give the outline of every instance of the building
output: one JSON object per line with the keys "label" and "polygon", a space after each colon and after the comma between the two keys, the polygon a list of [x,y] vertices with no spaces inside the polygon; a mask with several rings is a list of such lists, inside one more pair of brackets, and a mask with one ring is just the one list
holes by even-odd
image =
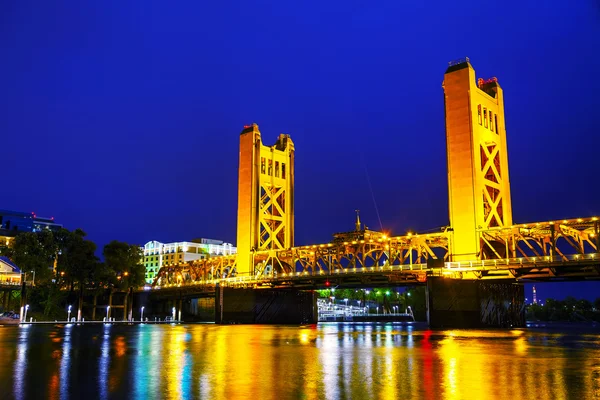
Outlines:
{"label": "building", "polygon": [[63,226],[54,222],[54,217],[40,217],[33,213],[4,210],[0,210],[0,247],[7,246],[9,245],[11,240],[19,233],[24,232],[40,232],[44,230],[56,231],[62,228]]}
{"label": "building", "polygon": [[21,281],[21,272],[19,268],[11,261],[6,257],[0,257],[0,285],[20,285]]}
{"label": "building", "polygon": [[186,242],[163,243],[156,241],[151,241],[145,244],[143,248],[143,264],[146,270],[145,278],[147,283],[152,283],[161,267],[171,265],[207,258],[213,256],[229,255],[236,254],[237,250],[233,245],[219,240],[201,238]]}

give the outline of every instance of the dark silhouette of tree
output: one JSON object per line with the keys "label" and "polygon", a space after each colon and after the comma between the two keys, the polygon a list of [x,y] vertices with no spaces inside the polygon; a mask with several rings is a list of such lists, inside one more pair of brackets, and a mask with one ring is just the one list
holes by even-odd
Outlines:
{"label": "dark silhouette of tree", "polygon": [[122,288],[139,287],[144,285],[145,281],[145,269],[142,263],[142,252],[139,246],[117,241],[112,241],[104,247],[103,254],[105,259],[105,263],[108,269],[114,271],[112,283],[114,287]]}

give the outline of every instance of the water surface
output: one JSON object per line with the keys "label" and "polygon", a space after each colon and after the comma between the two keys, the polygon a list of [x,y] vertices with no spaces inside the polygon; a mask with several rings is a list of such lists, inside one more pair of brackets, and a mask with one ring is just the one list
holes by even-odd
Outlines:
{"label": "water surface", "polygon": [[566,328],[474,331],[432,331],[421,325],[333,323],[306,327],[266,326],[173,325],[13,326],[0,327],[0,398],[97,399],[122,398],[145,399],[378,399],[589,399],[600,398],[600,335],[597,330],[585,332]]}

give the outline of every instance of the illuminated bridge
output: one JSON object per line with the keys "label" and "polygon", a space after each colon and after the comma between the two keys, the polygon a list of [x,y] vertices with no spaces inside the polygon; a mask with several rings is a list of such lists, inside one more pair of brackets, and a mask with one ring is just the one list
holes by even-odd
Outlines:
{"label": "illuminated bridge", "polygon": [[[183,264],[168,265],[161,268],[152,286],[152,292],[214,295],[217,322],[258,322],[257,314],[274,304],[289,318],[284,321],[316,322],[314,294],[312,301],[306,296],[311,290],[329,287],[365,287],[379,285],[427,284],[428,315],[430,326],[523,326],[524,291],[522,282],[545,280],[579,280],[600,278],[599,221],[594,217],[517,224],[513,222],[504,118],[503,93],[497,79],[476,79],[474,70],[467,58],[449,63],[444,78],[450,224],[436,232],[393,236],[363,228],[358,215],[354,231],[334,234],[331,242],[304,246],[294,246],[294,145],[289,135],[280,134],[274,146],[263,145],[257,124],[245,126],[240,136],[238,199],[237,255],[215,257]],[[299,308],[276,299],[280,293],[293,293],[301,298]],[[279,322],[275,314],[260,321]]]}

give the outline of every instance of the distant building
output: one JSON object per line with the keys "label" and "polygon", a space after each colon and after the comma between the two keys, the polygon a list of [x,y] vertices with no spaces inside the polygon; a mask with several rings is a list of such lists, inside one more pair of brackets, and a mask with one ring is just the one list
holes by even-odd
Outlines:
{"label": "distant building", "polygon": [[145,244],[143,248],[143,263],[146,270],[145,277],[147,283],[152,283],[161,267],[171,265],[207,258],[213,256],[227,255],[236,254],[237,249],[231,244],[218,240],[201,238],[186,242],[164,243],[156,241],[151,241]]}
{"label": "distant building", "polygon": [[37,232],[45,230],[50,230],[54,231],[62,228],[62,225],[55,223],[53,217],[47,218],[38,216],[34,213],[21,212],[4,210],[0,210],[0,233],[6,236],[16,236],[17,233],[24,232]]}
{"label": "distant building", "polygon": [[21,282],[21,272],[19,268],[6,257],[0,257],[0,285],[19,285]]}
{"label": "distant building", "polygon": [[54,222],[54,218],[39,217],[34,213],[23,212],[4,210],[0,210],[0,247],[7,246],[9,245],[11,240],[19,233],[24,232],[38,232],[46,230],[55,231],[61,229],[63,226]]}

